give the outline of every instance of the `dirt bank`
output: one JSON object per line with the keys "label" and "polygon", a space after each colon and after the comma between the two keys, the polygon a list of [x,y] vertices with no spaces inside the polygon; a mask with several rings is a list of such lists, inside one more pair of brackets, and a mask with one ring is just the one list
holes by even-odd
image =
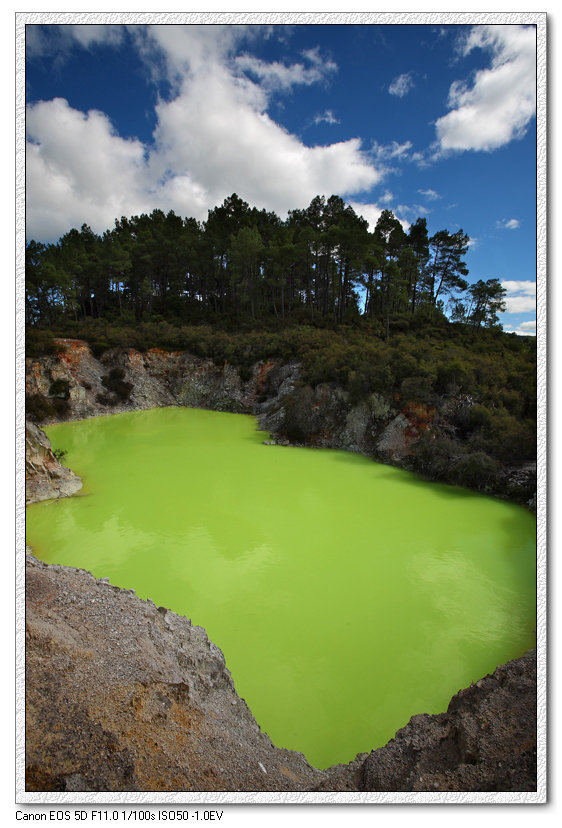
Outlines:
{"label": "dirt bank", "polygon": [[28,554],[26,568],[26,788],[30,791],[531,791],[536,790],[536,659],[534,651],[502,667],[453,698],[446,714],[416,716],[385,746],[348,764],[323,771],[310,767],[302,754],[275,747],[259,727],[244,701],[238,696],[221,652],[208,638],[205,631],[167,609],[139,599],[131,590],[118,589],[82,570],[45,565]]}

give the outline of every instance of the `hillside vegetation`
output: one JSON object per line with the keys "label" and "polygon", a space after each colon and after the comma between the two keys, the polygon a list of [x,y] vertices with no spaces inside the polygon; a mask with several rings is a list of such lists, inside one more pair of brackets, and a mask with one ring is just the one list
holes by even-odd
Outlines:
{"label": "hillside vegetation", "polygon": [[[86,226],[69,232],[55,244],[27,243],[26,281],[27,355],[36,356],[54,351],[56,336],[84,339],[98,357],[111,348],[186,350],[197,356],[236,366],[245,380],[256,361],[298,362],[301,367],[297,397],[301,402],[321,384],[330,382],[344,389],[351,405],[375,399],[389,410],[404,412],[423,432],[415,447],[412,468],[428,477],[484,488],[484,481],[502,468],[533,462],[536,451],[536,339],[503,333],[496,314],[503,309],[504,290],[496,278],[468,286],[465,256],[469,236],[442,230],[429,238],[425,219],[418,219],[406,233],[390,211],[383,212],[372,234],[365,221],[338,197],[315,198],[307,209],[291,211],[287,220],[249,206],[234,195],[212,211],[204,224],[161,211],[116,221],[114,229],[98,236]],[[40,422],[47,404],[63,417],[65,390],[53,388],[48,400],[28,400],[29,415]],[[306,442],[307,435],[297,415],[291,419],[294,402],[286,401],[286,432],[292,440]]]}

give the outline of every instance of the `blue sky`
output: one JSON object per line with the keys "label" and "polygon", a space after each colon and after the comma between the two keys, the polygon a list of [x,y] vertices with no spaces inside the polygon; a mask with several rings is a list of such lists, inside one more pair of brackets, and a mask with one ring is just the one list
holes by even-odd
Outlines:
{"label": "blue sky", "polygon": [[204,220],[208,210],[234,192],[251,204],[285,215],[289,209],[306,207],[315,195],[337,193],[374,225],[381,209],[390,208],[405,225],[426,216],[429,232],[464,229],[472,241],[466,258],[471,280],[499,278],[507,289],[508,312],[501,317],[505,329],[528,335],[535,333],[536,213],[535,27],[512,25],[361,25],[141,26],[75,25],[26,27],[27,237],[50,242],[86,221],[97,233],[113,226],[114,219],[160,208]]}

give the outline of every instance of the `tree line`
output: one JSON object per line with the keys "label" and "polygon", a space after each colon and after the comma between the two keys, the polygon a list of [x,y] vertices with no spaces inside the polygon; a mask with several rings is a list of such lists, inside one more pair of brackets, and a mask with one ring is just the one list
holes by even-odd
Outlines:
{"label": "tree line", "polygon": [[315,197],[306,209],[290,211],[284,222],[273,212],[252,208],[235,194],[208,213],[205,223],[160,210],[115,221],[115,227],[98,236],[86,224],[63,235],[56,243],[46,244],[31,239],[26,246],[26,324],[35,327],[51,327],[65,320],[84,321],[102,319],[115,324],[132,324],[159,318],[175,324],[197,324],[225,320],[236,323],[268,319],[279,325],[325,322],[336,325],[352,323],[360,318],[379,321],[388,331],[391,319],[404,314],[442,315],[447,310],[451,320],[475,327],[499,327],[498,312],[505,310],[505,291],[497,278],[468,285],[465,261],[470,238],[462,231],[441,230],[429,237],[425,218],[419,218],[405,231],[390,209],[382,212],[372,233],[367,222],[339,197]]}

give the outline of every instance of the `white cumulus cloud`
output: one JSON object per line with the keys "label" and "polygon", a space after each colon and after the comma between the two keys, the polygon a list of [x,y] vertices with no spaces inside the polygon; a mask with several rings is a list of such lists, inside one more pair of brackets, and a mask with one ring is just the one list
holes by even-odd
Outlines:
{"label": "white cumulus cloud", "polygon": [[423,205],[415,204],[411,206],[407,205],[399,204],[397,207],[397,213],[405,217],[410,220],[414,220],[420,217],[428,215],[430,211]]}
{"label": "white cumulus cloud", "polygon": [[122,41],[123,35],[123,30],[121,26],[86,24],[69,26],[68,36],[75,39],[79,44],[85,48],[102,43],[113,45],[117,45]]}
{"label": "white cumulus cloud", "polygon": [[515,328],[511,325],[504,325],[503,327],[505,332],[511,333],[515,333],[522,336],[536,336],[536,320],[535,319],[527,321],[521,323]]}
{"label": "white cumulus cloud", "polygon": [[321,123],[336,124],[341,122],[333,115],[332,110],[325,110],[324,114],[319,114],[314,117],[313,122],[316,126]]}
{"label": "white cumulus cloud", "polygon": [[150,164],[160,178],[170,170],[200,184],[206,192],[210,206],[235,191],[248,202],[280,212],[302,205],[306,206],[315,194],[356,192],[370,187],[379,180],[380,174],[369,163],[362,153],[360,139],[354,139],[326,146],[308,147],[277,124],[263,109],[253,87],[237,84],[224,68],[216,67],[214,71],[184,84],[180,95],[171,102],[162,102],[157,106],[158,124],[155,134],[155,148],[150,157]]}
{"label": "white cumulus cloud", "polygon": [[395,198],[394,194],[390,191],[386,190],[384,194],[379,198],[380,202],[384,204],[388,204],[392,202]]}
{"label": "white cumulus cloud", "polygon": [[497,221],[496,224],[497,227],[503,229],[507,229],[511,230],[519,228],[520,224],[519,219],[511,218],[513,219]]}
{"label": "white cumulus cloud", "polygon": [[236,67],[257,77],[266,88],[275,89],[289,89],[295,85],[311,85],[324,80],[332,73],[337,71],[337,66],[332,60],[324,60],[319,53],[319,49],[305,51],[304,56],[310,65],[299,63],[288,65],[283,64],[277,61],[267,62],[248,54],[241,55],[235,58]]}
{"label": "white cumulus cloud", "polygon": [[436,200],[441,198],[440,194],[434,190],[430,188],[425,190],[419,189],[418,192],[423,195],[430,200]]}
{"label": "white cumulus cloud", "polygon": [[468,55],[473,49],[478,48],[491,52],[491,64],[488,68],[476,72],[471,84],[463,80],[456,81],[450,86],[448,102],[452,111],[437,120],[436,125],[438,143],[442,151],[460,151],[471,150],[492,151],[524,135],[536,109],[536,41],[535,28],[513,25],[473,26],[464,42],[462,49],[464,55]]}
{"label": "white cumulus cloud", "polygon": [[507,313],[524,313],[536,310],[536,282],[529,280],[516,281],[514,280],[502,280],[501,284],[505,288],[506,292],[505,300]]}
{"label": "white cumulus cloud", "polygon": [[392,160],[407,160],[410,156],[410,151],[413,145],[411,141],[408,140],[402,143],[394,141],[386,145],[380,144],[374,140],[371,150],[376,159],[381,161]]}
{"label": "white cumulus cloud", "polygon": [[389,86],[388,90],[390,94],[401,98],[405,96],[415,85],[413,80],[412,73],[410,72],[401,74],[393,79],[393,80]]}
{"label": "white cumulus cloud", "polygon": [[30,237],[52,239],[76,226],[88,223],[100,230],[112,225],[114,219],[141,209],[146,203],[146,168],[143,145],[140,141],[125,140],[116,135],[108,118],[102,112],[92,111],[85,114],[70,107],[66,100],[58,98],[28,107],[26,119],[28,136],[26,152],[26,172],[27,186],[26,223]]}
{"label": "white cumulus cloud", "polygon": [[[120,138],[105,113],[77,111],[62,99],[41,102],[27,108],[27,232],[30,239],[51,240],[86,221],[98,233],[113,225],[114,219],[160,208],[204,220],[208,210],[234,192],[253,205],[285,214],[289,209],[307,206],[315,195],[355,195],[368,190],[382,179],[383,171],[372,155],[364,152],[359,138],[321,146],[308,146],[273,120],[267,110],[273,86],[319,82],[334,70],[330,61],[324,60],[316,48],[303,53],[304,63],[284,67],[235,59],[241,44],[256,36],[253,27],[215,26],[150,26],[131,30],[140,53],[156,77],[166,77],[174,86],[171,100],[159,99],[156,109],[157,122],[151,143]],[[389,155],[403,153],[407,145],[394,145]],[[93,42],[98,33],[92,31],[85,39]]]}

